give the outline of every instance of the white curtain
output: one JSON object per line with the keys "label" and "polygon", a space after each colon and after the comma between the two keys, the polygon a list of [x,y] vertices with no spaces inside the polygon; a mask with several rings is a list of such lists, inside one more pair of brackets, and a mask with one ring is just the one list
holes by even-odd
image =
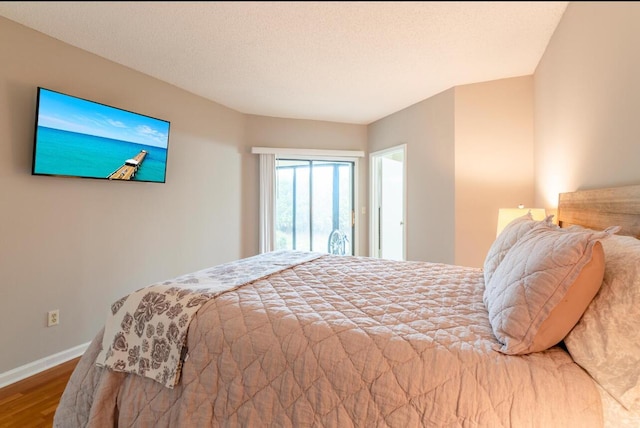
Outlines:
{"label": "white curtain", "polygon": [[275,154],[260,154],[260,249],[260,253],[272,252],[275,248],[274,230],[275,220],[275,210],[276,158]]}

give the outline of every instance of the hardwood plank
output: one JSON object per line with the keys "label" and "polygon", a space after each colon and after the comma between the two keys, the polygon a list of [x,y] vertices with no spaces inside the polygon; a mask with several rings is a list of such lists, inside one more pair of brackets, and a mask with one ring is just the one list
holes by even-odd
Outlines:
{"label": "hardwood plank", "polygon": [[69,361],[38,374],[0,389],[0,426],[4,428],[48,428],[52,426],[54,414],[68,381],[80,358],[79,357]]}
{"label": "hardwood plank", "polygon": [[5,397],[13,394],[17,392],[25,393],[46,383],[56,378],[68,376],[72,373],[80,358],[78,357],[30,377],[17,382],[0,389],[0,402]]}
{"label": "hardwood plank", "polygon": [[2,406],[13,401],[14,400],[19,399],[24,394],[18,393],[13,393],[15,394],[5,396],[4,398],[0,399],[0,406]]}

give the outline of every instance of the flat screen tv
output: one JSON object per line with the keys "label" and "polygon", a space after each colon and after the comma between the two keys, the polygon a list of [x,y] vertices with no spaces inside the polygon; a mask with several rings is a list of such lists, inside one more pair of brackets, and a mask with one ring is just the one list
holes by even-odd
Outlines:
{"label": "flat screen tv", "polygon": [[166,176],[167,157],[170,122],[124,110],[43,88],[38,86],[37,95],[36,124],[32,174],[58,176],[164,183]]}

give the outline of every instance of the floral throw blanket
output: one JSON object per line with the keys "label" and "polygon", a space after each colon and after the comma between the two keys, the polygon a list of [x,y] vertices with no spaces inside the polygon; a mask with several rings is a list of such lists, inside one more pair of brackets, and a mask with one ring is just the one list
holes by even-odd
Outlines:
{"label": "floral throw blanket", "polygon": [[209,268],[146,287],[120,299],[112,304],[105,327],[102,349],[96,359],[97,366],[110,368],[115,371],[133,373],[150,378],[172,389],[179,382],[181,367],[187,352],[185,345],[188,328],[191,320],[200,307],[209,300],[221,294],[279,271],[321,257],[321,253],[293,251],[275,251]]}

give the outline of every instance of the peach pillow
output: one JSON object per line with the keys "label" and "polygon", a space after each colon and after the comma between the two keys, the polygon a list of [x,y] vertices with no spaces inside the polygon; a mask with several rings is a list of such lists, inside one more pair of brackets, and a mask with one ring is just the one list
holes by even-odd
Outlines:
{"label": "peach pillow", "polygon": [[601,286],[604,273],[604,253],[600,241],[619,229],[614,227],[603,232],[589,231],[568,231],[541,224],[536,226],[520,238],[506,254],[486,286],[483,298],[489,313],[490,322],[495,335],[501,345],[498,350],[506,354],[517,355],[545,350],[561,341],[576,324]]}
{"label": "peach pillow", "polygon": [[559,343],[573,328],[579,320],[590,303],[598,292],[602,284],[605,264],[603,245],[599,241],[594,244],[592,258],[584,267],[576,279],[569,287],[563,298],[549,314],[547,318],[541,325],[533,339],[529,352],[538,352],[549,348]]}

